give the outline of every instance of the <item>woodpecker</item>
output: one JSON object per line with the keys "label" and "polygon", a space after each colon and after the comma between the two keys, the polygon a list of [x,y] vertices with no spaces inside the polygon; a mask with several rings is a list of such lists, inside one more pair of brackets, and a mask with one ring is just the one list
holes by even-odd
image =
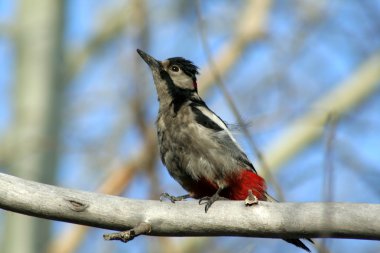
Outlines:
{"label": "woodpecker", "polygon": [[[151,69],[158,97],[159,105],[158,117],[156,122],[159,148],[162,162],[167,167],[169,174],[189,193],[182,196],[173,196],[164,192],[161,197],[167,198],[174,202],[189,198],[199,199],[199,204],[205,204],[206,213],[212,204],[219,199],[246,200],[246,204],[251,204],[260,201],[276,201],[266,193],[266,184],[263,178],[258,175],[254,167],[229,130],[225,122],[210,109],[198,94],[197,83],[198,67],[188,60],[181,57],[173,57],[163,61],[159,61],[141,50],[137,49],[138,53]],[[283,239],[286,241],[309,252],[309,248],[299,239]],[[313,242],[308,237],[304,239]]]}

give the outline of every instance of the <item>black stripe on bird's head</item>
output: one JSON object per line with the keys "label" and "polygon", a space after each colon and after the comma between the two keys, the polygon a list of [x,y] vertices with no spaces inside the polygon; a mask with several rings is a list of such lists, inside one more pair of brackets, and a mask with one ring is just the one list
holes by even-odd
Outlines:
{"label": "black stripe on bird's head", "polygon": [[173,57],[163,61],[157,60],[143,51],[138,49],[137,52],[149,66],[151,68],[160,104],[176,104],[175,108],[180,108],[180,105],[189,99],[197,96],[197,80],[196,76],[198,73],[198,67],[188,60],[181,57]]}
{"label": "black stripe on bird's head", "polygon": [[[197,80],[196,75],[199,74],[198,67],[188,60],[184,58],[180,57],[175,57],[169,58],[164,61],[159,61],[154,58],[141,50],[137,49],[137,51],[139,54],[152,70],[154,76],[159,73],[162,79],[169,81],[168,78],[173,82],[168,82],[175,86],[179,89],[191,90],[197,92]],[[176,88],[174,87],[168,87],[171,88]]]}
{"label": "black stripe on bird's head", "polygon": [[172,68],[178,67],[180,69],[188,76],[191,77],[194,82],[196,82],[196,75],[200,74],[199,73],[198,70],[199,68],[190,61],[184,58],[180,57],[174,57],[167,59],[168,60],[170,64],[169,66]]}
{"label": "black stripe on bird's head", "polygon": [[197,92],[197,80],[196,75],[199,74],[198,70],[199,68],[190,61],[184,58],[180,57],[172,57],[162,62],[163,69],[169,76],[173,83],[177,88],[182,89],[189,90]]}

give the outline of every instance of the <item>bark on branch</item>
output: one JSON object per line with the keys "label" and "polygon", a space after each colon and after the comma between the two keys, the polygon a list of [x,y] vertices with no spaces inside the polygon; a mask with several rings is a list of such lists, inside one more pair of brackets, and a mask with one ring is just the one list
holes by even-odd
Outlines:
{"label": "bark on branch", "polygon": [[275,203],[261,202],[257,205],[250,207],[246,207],[243,201],[217,201],[210,209],[208,213],[204,213],[204,207],[198,205],[197,201],[187,201],[172,203],[149,200],[133,200],[120,197],[76,190],[62,188],[25,180],[12,176],[0,173],[0,207],[7,210],[37,217],[86,225],[96,227],[124,231],[134,228],[143,222],[152,226],[149,235],[160,236],[233,236],[256,237],[284,238],[295,237],[324,237],[370,239],[380,240],[380,204],[350,203]]}

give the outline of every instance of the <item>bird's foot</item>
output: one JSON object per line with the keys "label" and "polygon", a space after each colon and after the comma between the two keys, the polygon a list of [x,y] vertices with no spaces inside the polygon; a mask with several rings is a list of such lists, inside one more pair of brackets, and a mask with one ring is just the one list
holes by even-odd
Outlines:
{"label": "bird's foot", "polygon": [[160,199],[161,203],[164,199],[167,199],[171,201],[173,203],[175,203],[177,201],[181,201],[183,200],[192,197],[188,194],[179,196],[173,196],[165,192],[160,195]]}
{"label": "bird's foot", "polygon": [[199,204],[201,205],[205,204],[205,212],[207,213],[208,210],[215,201],[220,200],[225,200],[226,198],[219,196],[219,194],[217,193],[215,194],[214,195],[210,197],[206,196],[207,197],[203,197],[199,200]]}
{"label": "bird's foot", "polygon": [[258,204],[258,199],[252,192],[252,190],[248,190],[248,195],[246,199],[245,200],[245,205],[247,206],[251,206],[255,204]]}

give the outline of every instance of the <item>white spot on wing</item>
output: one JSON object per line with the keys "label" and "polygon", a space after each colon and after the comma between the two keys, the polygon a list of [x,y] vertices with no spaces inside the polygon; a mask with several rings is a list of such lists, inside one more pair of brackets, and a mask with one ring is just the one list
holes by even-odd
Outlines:
{"label": "white spot on wing", "polygon": [[237,147],[242,151],[242,149],[239,145],[236,140],[233,136],[224,122],[215,114],[211,111],[204,107],[201,107],[197,106],[198,109],[207,117],[214,122],[224,130],[222,133],[217,133],[220,134],[227,134]]}

